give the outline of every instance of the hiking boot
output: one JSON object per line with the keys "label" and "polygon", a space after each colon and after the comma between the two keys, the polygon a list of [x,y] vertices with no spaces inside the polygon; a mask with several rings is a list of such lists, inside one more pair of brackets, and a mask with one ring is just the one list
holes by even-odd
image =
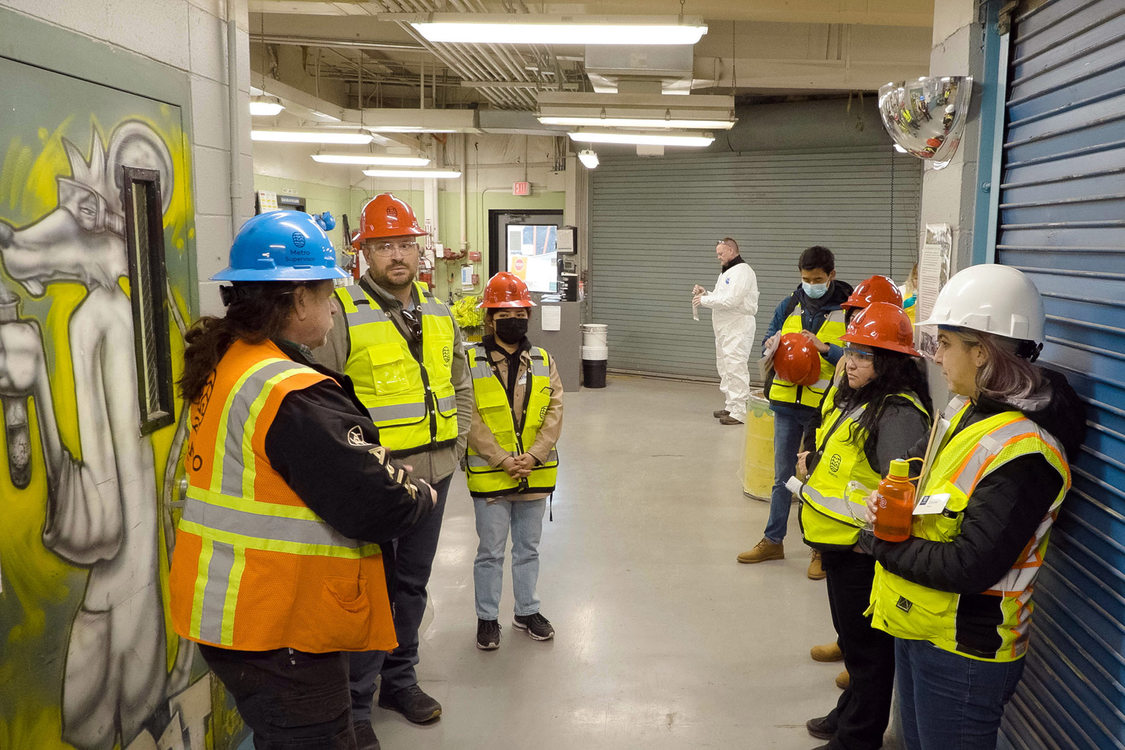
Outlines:
{"label": "hiking boot", "polygon": [[806,729],[811,736],[818,739],[831,739],[837,728],[836,723],[831,714],[826,716],[811,719],[806,722]]}
{"label": "hiking boot", "polygon": [[380,750],[380,743],[369,720],[365,722],[356,722],[353,726],[353,731],[357,744],[358,750]]}
{"label": "hiking boot", "polygon": [[832,662],[839,661],[843,659],[842,651],[836,641],[828,644],[814,646],[810,650],[810,655],[813,660],[819,662]]}
{"label": "hiking boot", "polygon": [[713,417],[717,419],[724,417],[729,416],[730,412],[724,409],[725,410],[718,410],[713,412]]}
{"label": "hiking boot", "polygon": [[515,615],[513,623],[514,627],[518,629],[525,630],[532,639],[541,641],[548,640],[554,637],[555,633],[554,629],[550,622],[538,612],[527,616]]}
{"label": "hiking boot", "polygon": [[740,420],[735,418],[728,415],[719,418],[719,423],[723,425],[738,425],[745,424]]}
{"label": "hiking boot", "polygon": [[812,550],[810,563],[807,570],[807,577],[812,580],[822,580],[827,576],[822,566],[821,553],[816,549]]}
{"label": "hiking boot", "polygon": [[764,561],[784,559],[784,555],[783,544],[772,542],[764,537],[754,548],[748,551],[741,553],[737,556],[738,562],[748,564],[758,563]]}
{"label": "hiking boot", "polygon": [[415,684],[389,694],[384,690],[380,690],[378,701],[379,707],[397,711],[411,722],[421,724],[433,721],[440,717],[442,710],[440,703],[423,691],[418,685]]}
{"label": "hiking boot", "polygon": [[847,690],[850,685],[850,676],[849,671],[845,670],[839,673],[835,679],[835,683],[838,688],[842,690]]}
{"label": "hiking boot", "polygon": [[501,628],[497,620],[492,620],[478,619],[478,623],[476,641],[477,648],[483,650],[494,650],[499,648],[501,637]]}

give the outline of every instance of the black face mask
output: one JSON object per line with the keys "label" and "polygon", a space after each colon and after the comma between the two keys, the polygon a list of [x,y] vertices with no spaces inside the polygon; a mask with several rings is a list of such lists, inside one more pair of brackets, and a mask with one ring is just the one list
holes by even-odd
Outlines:
{"label": "black face mask", "polygon": [[496,337],[506,344],[515,345],[519,343],[526,336],[528,328],[528,319],[524,318],[504,318],[494,320]]}

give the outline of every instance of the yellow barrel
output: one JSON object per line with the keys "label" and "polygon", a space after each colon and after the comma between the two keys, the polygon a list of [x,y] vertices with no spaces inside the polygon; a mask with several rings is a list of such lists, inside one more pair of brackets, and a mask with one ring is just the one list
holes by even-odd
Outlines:
{"label": "yellow barrel", "polygon": [[756,390],[751,393],[747,408],[744,450],[741,468],[741,476],[744,494],[751,498],[763,501],[769,501],[774,480],[773,455],[774,418],[762,390]]}

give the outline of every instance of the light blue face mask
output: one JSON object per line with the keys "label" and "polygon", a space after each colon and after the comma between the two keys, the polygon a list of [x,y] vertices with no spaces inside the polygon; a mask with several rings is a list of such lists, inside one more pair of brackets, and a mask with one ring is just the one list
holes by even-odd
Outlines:
{"label": "light blue face mask", "polygon": [[802,282],[802,287],[806,294],[811,299],[818,299],[824,296],[827,292],[830,283],[816,284],[811,284],[807,282]]}

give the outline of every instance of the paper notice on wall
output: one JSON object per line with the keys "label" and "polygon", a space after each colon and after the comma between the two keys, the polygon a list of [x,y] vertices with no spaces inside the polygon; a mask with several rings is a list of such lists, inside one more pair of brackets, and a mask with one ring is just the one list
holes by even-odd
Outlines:
{"label": "paper notice on wall", "polygon": [[276,193],[271,191],[258,191],[258,200],[260,213],[265,213],[279,210],[278,198]]}
{"label": "paper notice on wall", "polygon": [[461,284],[463,289],[469,289],[473,287],[473,267],[470,265],[463,265],[461,268]]}
{"label": "paper notice on wall", "polygon": [[[916,321],[920,322],[929,318],[938,294],[941,289],[948,280],[953,249],[952,228],[947,224],[927,224],[924,230],[918,268],[918,280]],[[924,328],[919,335],[919,349],[928,356],[932,356],[936,351],[936,331]]]}
{"label": "paper notice on wall", "polygon": [[543,331],[557,331],[561,330],[561,307],[557,306],[543,306],[541,309],[541,325]]}

